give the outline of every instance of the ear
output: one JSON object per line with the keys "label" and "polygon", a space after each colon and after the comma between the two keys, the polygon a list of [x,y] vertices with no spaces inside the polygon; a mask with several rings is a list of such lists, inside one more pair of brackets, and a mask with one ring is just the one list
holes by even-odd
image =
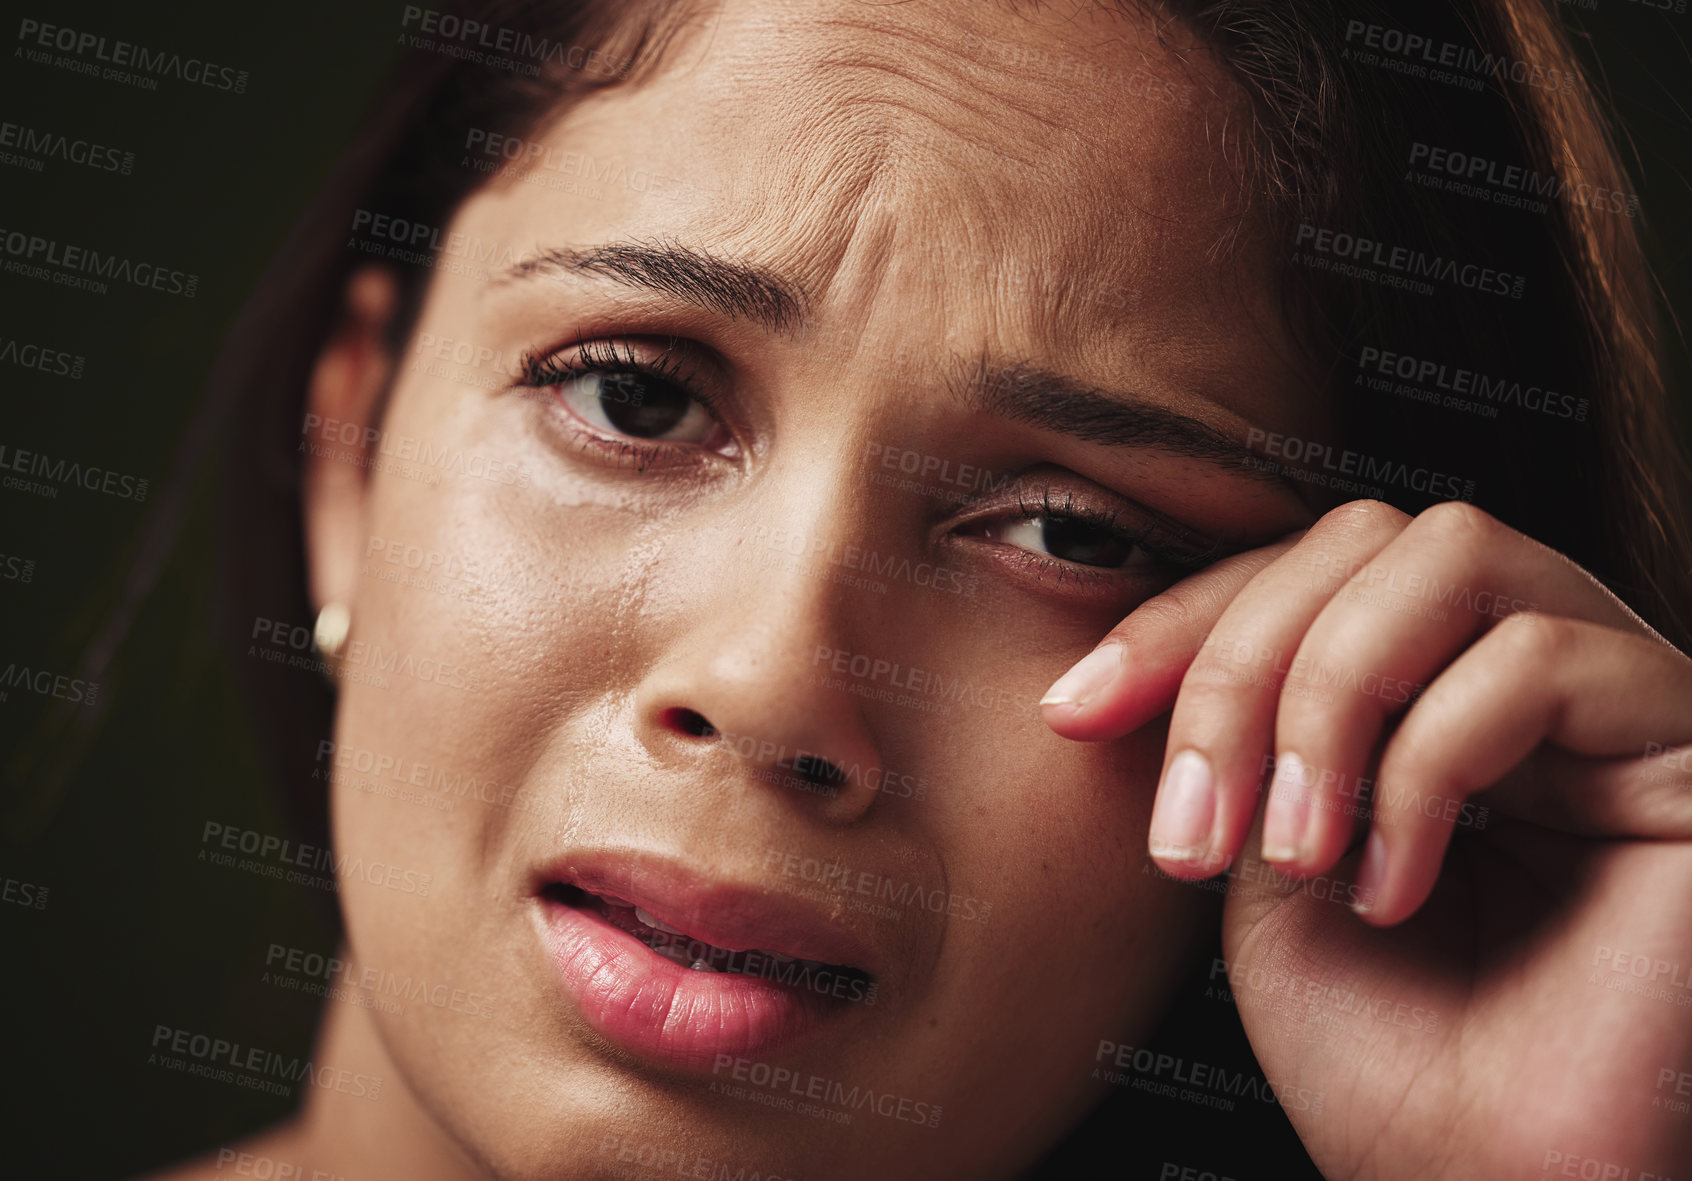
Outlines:
{"label": "ear", "polygon": [[347,283],[341,315],[317,361],[309,384],[304,436],[306,458],[303,475],[304,526],[309,588],[316,610],[331,602],[352,605],[359,580],[358,572],[367,532],[365,513],[369,484],[369,460],[381,435],[377,415],[394,366],[385,338],[397,304],[398,286],[391,272],[383,268],[363,267]]}

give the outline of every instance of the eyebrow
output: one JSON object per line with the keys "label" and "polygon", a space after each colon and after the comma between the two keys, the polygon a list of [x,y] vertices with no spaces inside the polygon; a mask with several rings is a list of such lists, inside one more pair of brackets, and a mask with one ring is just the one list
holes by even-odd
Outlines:
{"label": "eyebrow", "polygon": [[1287,488],[1303,501],[1303,495],[1271,465],[1266,465],[1246,446],[1207,423],[1130,395],[1103,391],[1024,362],[997,366],[983,357],[952,383],[952,392],[967,408],[1087,442],[1111,446],[1148,448],[1216,464],[1259,481]]}
{"label": "eyebrow", "polygon": [[[967,408],[1087,442],[1116,447],[1148,448],[1203,461],[1292,493],[1303,504],[1307,493],[1245,446],[1211,425],[1130,394],[1101,390],[1027,363],[995,364],[984,356],[952,377],[950,390]],[[554,247],[541,250],[501,272],[495,283],[564,275],[599,275],[629,286],[659,292],[731,317],[753,321],[782,334],[801,328],[812,302],[796,283],[765,267],[717,257],[702,249],[662,240],[650,243],[612,243],[581,249]]]}
{"label": "eyebrow", "polygon": [[614,243],[581,250],[558,248],[544,249],[506,269],[495,282],[515,281],[546,276],[594,274],[628,285],[667,294],[699,307],[761,324],[772,331],[786,333],[801,325],[810,302],[797,285],[766,268],[720,258],[701,249],[668,242],[651,243]]}

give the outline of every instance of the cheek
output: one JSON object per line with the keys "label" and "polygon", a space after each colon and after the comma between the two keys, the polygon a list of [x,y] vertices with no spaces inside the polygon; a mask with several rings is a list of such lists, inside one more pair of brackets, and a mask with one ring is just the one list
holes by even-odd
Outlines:
{"label": "cheek", "polygon": [[1156,977],[1156,964],[1180,959],[1185,929],[1204,906],[1205,893],[1159,874],[1145,849],[1152,800],[1166,737],[1163,725],[1152,725],[1112,743],[1075,743],[1056,737],[1035,719],[1007,724],[1005,716],[979,710],[957,718],[935,733],[934,748],[926,752],[931,780],[946,769],[931,797],[934,822],[943,829],[950,888],[991,904],[991,920],[973,931],[960,953],[1044,966],[1032,976],[1049,982],[1053,971],[1068,979],[1107,983],[1096,999],[1107,1011],[1116,998],[1140,992],[1136,976]]}
{"label": "cheek", "polygon": [[[568,820],[572,794],[552,778],[544,791],[531,782],[559,739],[634,682],[645,659],[638,645],[655,613],[655,571],[663,567],[666,584],[676,581],[673,561],[661,563],[663,516],[569,473],[527,425],[528,408],[439,378],[403,384],[383,425],[384,454],[374,460],[360,573],[337,721],[337,748],[371,773],[336,772],[334,795],[336,838],[341,847],[427,869],[446,892],[473,892],[497,873],[489,851],[527,848],[526,834],[557,829]],[[445,939],[450,905],[432,907]],[[385,891],[364,904],[395,911]]]}
{"label": "cheek", "polygon": [[386,464],[374,476],[367,518],[368,537],[353,614],[353,638],[365,646],[364,678],[344,687],[341,724],[389,749],[438,764],[450,773],[519,784],[545,740],[577,703],[614,687],[614,671],[628,667],[616,645],[616,620],[640,609],[652,566],[632,543],[642,519],[624,507],[594,501],[558,484],[559,463],[517,427],[520,411],[444,382],[431,382],[398,397],[383,436],[419,460]]}

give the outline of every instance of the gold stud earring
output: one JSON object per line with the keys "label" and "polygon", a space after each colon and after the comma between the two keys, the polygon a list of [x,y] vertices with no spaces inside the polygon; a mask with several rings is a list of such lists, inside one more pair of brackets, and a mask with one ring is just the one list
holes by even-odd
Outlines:
{"label": "gold stud earring", "polygon": [[325,604],[319,611],[313,629],[313,643],[322,658],[326,677],[333,683],[340,670],[342,655],[350,629],[350,610],[345,604],[336,601]]}

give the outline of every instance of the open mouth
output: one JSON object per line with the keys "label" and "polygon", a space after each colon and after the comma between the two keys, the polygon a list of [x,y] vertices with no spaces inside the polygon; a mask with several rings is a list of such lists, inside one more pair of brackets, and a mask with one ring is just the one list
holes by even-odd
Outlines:
{"label": "open mouth", "polygon": [[874,1003],[875,981],[869,973],[855,967],[796,956],[772,949],[723,947],[667,924],[635,903],[610,894],[592,892],[568,883],[551,883],[542,893],[552,903],[590,914],[634,938],[653,953],[690,971],[745,976],[835,999]]}
{"label": "open mouth", "polygon": [[738,1056],[764,1053],[810,1036],[833,1037],[879,1013],[877,983],[885,951],[850,923],[805,899],[773,891],[764,882],[709,876],[667,859],[608,851],[574,856],[536,867],[532,882],[541,937],[565,1000],[585,1024],[609,1043],[647,1059],[693,1069],[715,1069]]}

